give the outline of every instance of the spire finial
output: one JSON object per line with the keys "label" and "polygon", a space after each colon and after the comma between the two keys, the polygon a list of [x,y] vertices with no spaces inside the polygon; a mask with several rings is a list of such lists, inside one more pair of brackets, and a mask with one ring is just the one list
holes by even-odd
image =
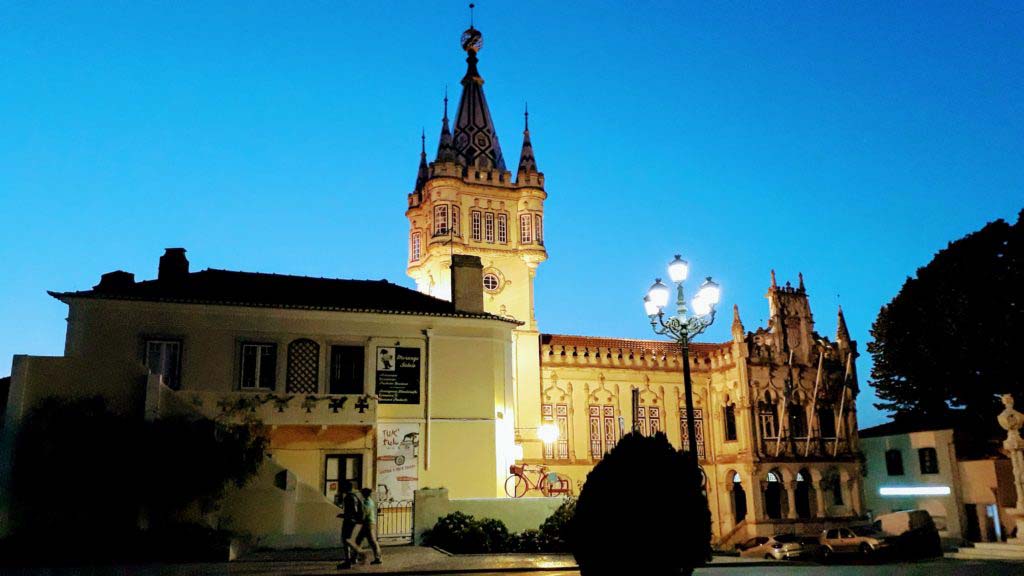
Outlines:
{"label": "spire finial", "polygon": [[801,271],[798,274],[799,284],[798,289],[801,291],[805,291],[804,278]]}
{"label": "spire finial", "polygon": [[443,118],[447,120],[448,114],[448,86],[446,83],[445,87],[443,103],[444,101],[444,114]]}
{"label": "spire finial", "polygon": [[425,128],[421,128],[421,156],[425,158]]}
{"label": "spire finial", "polygon": [[777,288],[776,275],[774,269],[772,269],[771,272],[771,288]]}
{"label": "spire finial", "polygon": [[470,28],[474,28],[474,10],[475,6],[474,2],[469,4],[470,14]]}

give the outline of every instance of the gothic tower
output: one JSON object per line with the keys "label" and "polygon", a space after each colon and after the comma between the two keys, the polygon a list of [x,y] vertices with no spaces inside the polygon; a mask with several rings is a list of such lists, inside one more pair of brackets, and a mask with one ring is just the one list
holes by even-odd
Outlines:
{"label": "gothic tower", "polygon": [[[516,332],[517,387],[539,387],[539,336],[534,315],[534,277],[538,265],[547,259],[543,229],[544,176],[538,170],[530,138],[527,111],[520,159],[515,176],[508,170],[483,90],[484,81],[477,68],[477,56],[483,45],[482,34],[471,25],[462,35],[462,47],[467,54],[467,71],[461,81],[462,91],[453,125],[449,125],[447,94],[435,161],[428,163],[424,142],[414,190],[409,194],[406,215],[410,223],[408,275],[414,279],[420,291],[444,299],[451,298],[450,267],[453,255],[471,255],[480,257],[483,266],[484,308],[487,312],[516,319],[523,323]],[[539,413],[539,407],[523,406],[521,397],[520,412]]]}

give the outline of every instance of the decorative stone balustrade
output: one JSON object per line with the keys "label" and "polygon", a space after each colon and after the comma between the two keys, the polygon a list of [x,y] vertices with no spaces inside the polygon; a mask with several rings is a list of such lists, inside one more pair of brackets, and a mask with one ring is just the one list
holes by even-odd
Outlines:
{"label": "decorative stone balustrade", "polygon": [[[543,365],[580,366],[600,366],[606,368],[637,368],[653,370],[682,371],[681,355],[675,343],[664,341],[577,337],[578,336],[543,335],[541,347],[541,361]],[[715,344],[691,344],[690,353],[691,371],[703,371],[732,366],[734,362],[731,343]]]}

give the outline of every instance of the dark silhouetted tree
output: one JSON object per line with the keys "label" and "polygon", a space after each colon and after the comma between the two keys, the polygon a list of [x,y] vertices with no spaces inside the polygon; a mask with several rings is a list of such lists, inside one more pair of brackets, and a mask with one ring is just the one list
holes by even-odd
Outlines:
{"label": "dark silhouetted tree", "polygon": [[994,395],[1009,392],[1024,402],[1024,379],[1018,355],[1023,350],[1024,310],[1024,214],[1023,210],[1013,226],[1000,219],[950,244],[908,279],[895,298],[882,308],[871,330],[873,341],[866,347],[873,357],[872,382],[881,401],[876,407],[896,413],[896,417],[944,417],[953,408],[968,408],[966,416],[984,426],[990,426],[1001,407]]}
{"label": "dark silhouetted tree", "polygon": [[[583,576],[642,574],[651,576],[689,574],[694,568],[703,564],[710,550],[710,513],[689,459],[685,454],[674,449],[663,433],[648,437],[634,431],[624,436],[618,443],[590,472],[579,496],[569,530],[569,543]],[[667,519],[658,525],[648,524],[650,518]]]}

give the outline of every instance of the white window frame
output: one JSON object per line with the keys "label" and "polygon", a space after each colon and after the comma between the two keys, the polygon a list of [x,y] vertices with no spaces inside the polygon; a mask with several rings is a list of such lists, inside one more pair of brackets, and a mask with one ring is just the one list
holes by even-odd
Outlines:
{"label": "white window frame", "polygon": [[482,237],[482,213],[478,210],[473,210],[471,213],[471,237],[473,241],[480,242]]}
{"label": "white window frame", "polygon": [[[149,373],[162,376],[164,384],[175,389],[179,389],[181,384],[182,347],[181,340],[165,338],[145,339],[144,359],[144,363]],[[150,350],[152,346],[159,347],[159,360],[160,366],[155,369],[150,364]],[[175,348],[177,352],[173,367],[169,363],[167,350],[172,347]],[[167,370],[172,369],[174,374],[178,379],[172,382],[168,377]]]}
{"label": "white window frame", "polygon": [[461,208],[457,205],[451,205],[449,210],[451,223],[451,233],[455,236],[461,237],[460,220],[460,216]]}
{"label": "white window frame", "polygon": [[441,204],[434,207],[434,236],[444,235],[448,234],[448,205],[444,204]]}
{"label": "white window frame", "polygon": [[507,214],[499,213],[497,216],[497,239],[499,244],[508,244],[508,225],[507,221],[508,219]]}
{"label": "white window frame", "polygon": [[410,253],[411,251],[411,261],[419,261],[421,257],[422,244],[421,235],[418,231],[412,234]]}
{"label": "white window frame", "polygon": [[543,245],[542,219],[542,215],[534,215],[533,223],[534,227],[533,234],[535,242],[539,245]]}
{"label": "white window frame", "polygon": [[[240,344],[239,375],[239,390],[271,390],[276,388],[277,380],[277,375],[276,373],[278,365],[277,358],[277,344],[270,342],[243,342]],[[275,359],[274,364],[274,376],[273,380],[274,386],[270,387],[261,386],[261,376],[262,360],[263,356],[262,352],[264,348],[269,348],[273,349]],[[257,362],[254,379],[256,386],[245,386],[245,352],[247,348],[256,348],[256,356]]]}
{"label": "white window frame", "polygon": [[532,215],[528,214],[522,214],[520,217],[520,243],[524,244],[528,244],[532,243],[532,236],[531,232],[532,226]]}
{"label": "white window frame", "polygon": [[486,212],[484,215],[484,240],[489,243],[494,243],[495,239],[495,220],[493,212]]}

